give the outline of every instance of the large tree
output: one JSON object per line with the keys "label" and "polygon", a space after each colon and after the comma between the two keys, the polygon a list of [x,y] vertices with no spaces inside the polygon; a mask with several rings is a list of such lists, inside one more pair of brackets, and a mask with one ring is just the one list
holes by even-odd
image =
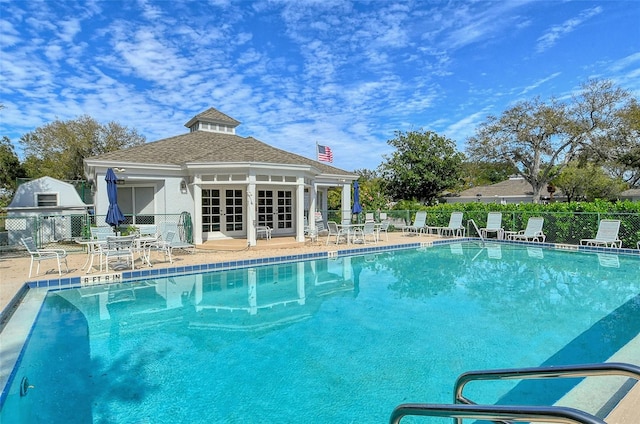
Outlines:
{"label": "large tree", "polygon": [[385,192],[395,200],[406,199],[414,199],[427,204],[431,204],[443,190],[454,188],[461,184],[461,172],[464,155],[456,150],[455,143],[451,140],[430,131],[395,132],[395,139],[388,140],[388,144],[397,149],[389,156],[382,156],[385,160],[380,167],[380,173],[385,184]]}
{"label": "large tree", "polygon": [[477,129],[475,135],[468,140],[467,152],[474,161],[508,161],[516,168],[518,172],[533,188],[533,202],[539,202],[542,191],[572,159],[591,148],[593,154],[604,150],[592,148],[610,137],[613,132],[616,121],[617,111],[625,107],[624,102],[630,94],[607,81],[594,80],[583,84],[581,93],[567,101],[552,99],[546,102],[538,98],[528,101],[521,101],[506,111],[500,116],[490,116]]}
{"label": "large tree", "polygon": [[23,177],[27,176],[24,170],[9,138],[5,136],[0,141],[0,207],[6,206],[11,198],[17,185],[17,178]]}
{"label": "large tree", "polygon": [[84,175],[83,166],[83,159],[88,157],[145,143],[146,139],[134,129],[130,129],[115,122],[101,124],[91,117],[85,115],[72,120],[64,121],[56,120],[24,135],[20,140],[27,155],[24,165],[30,178],[37,178],[45,175],[64,180],[82,179]]}

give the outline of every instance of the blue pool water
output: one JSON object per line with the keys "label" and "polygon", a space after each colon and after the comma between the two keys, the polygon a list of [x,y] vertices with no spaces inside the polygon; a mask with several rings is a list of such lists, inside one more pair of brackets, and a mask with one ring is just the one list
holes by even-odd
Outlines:
{"label": "blue pool water", "polygon": [[[129,284],[62,290],[48,294],[33,329],[0,414],[1,423],[270,423],[275,422],[386,423],[394,406],[406,402],[451,403],[454,379],[464,370],[603,362],[640,332],[640,261],[633,257],[554,251],[505,244],[483,249],[473,244],[457,244],[342,258],[138,281]],[[551,387],[513,382],[488,385],[465,392],[478,402],[553,403],[577,383],[575,379]],[[18,387],[25,376],[32,387],[21,398]]]}

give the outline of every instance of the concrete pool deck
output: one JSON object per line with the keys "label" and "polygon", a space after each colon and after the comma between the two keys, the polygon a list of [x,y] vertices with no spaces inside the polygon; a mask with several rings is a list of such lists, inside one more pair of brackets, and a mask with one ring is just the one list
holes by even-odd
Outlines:
{"label": "concrete pool deck", "polygon": [[[388,234],[388,242],[385,237],[378,244],[354,245],[326,243],[326,237],[322,237],[316,242],[299,243],[290,237],[267,240],[259,240],[255,247],[247,248],[245,239],[212,241],[199,245],[194,254],[175,252],[174,263],[164,262],[161,253],[152,253],[153,268],[168,268],[260,258],[266,258],[322,252],[327,252],[376,246],[389,246],[436,241],[440,238],[432,236],[408,236],[396,232]],[[0,255],[0,310],[4,310],[27,282],[59,278],[53,261],[42,262],[39,275],[28,278],[30,259],[27,254],[8,257]],[[636,423],[639,412],[640,398],[640,384],[636,384],[614,409],[605,421],[609,424],[627,424]],[[86,253],[78,252],[68,254],[69,273],[62,273],[62,278],[87,276],[86,271],[81,269],[87,258]],[[611,360],[621,360],[631,363],[640,364],[640,336],[634,339],[624,350],[626,354],[621,357],[614,356]],[[150,269],[137,261],[135,269]],[[100,270],[94,269],[91,275],[100,274]]]}

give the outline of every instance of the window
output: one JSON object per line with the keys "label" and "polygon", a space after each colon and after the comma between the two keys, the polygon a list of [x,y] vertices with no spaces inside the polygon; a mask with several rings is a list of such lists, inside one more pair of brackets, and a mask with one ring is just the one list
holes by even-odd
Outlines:
{"label": "window", "polygon": [[40,207],[47,207],[58,206],[58,195],[55,193],[38,193],[37,196],[37,206]]}

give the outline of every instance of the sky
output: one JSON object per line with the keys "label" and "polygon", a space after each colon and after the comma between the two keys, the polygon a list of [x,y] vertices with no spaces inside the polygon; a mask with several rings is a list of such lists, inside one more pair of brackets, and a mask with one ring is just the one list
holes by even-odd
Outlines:
{"label": "sky", "polygon": [[490,114],[499,115],[517,102],[536,98],[571,98],[588,79],[607,79],[640,97],[640,1],[546,1],[540,0],[470,1],[314,0],[78,1],[0,0],[0,105],[0,136],[10,137],[21,160],[25,156],[19,137],[56,120],[70,120],[87,114],[102,123],[115,121],[144,135],[149,142],[189,132],[184,123],[212,106],[242,123],[235,132],[242,137],[251,136],[273,146],[314,159],[316,142],[332,148],[334,165],[345,170],[376,169],[394,150],[387,142],[399,132],[432,131],[453,141],[463,153],[467,140]]}

